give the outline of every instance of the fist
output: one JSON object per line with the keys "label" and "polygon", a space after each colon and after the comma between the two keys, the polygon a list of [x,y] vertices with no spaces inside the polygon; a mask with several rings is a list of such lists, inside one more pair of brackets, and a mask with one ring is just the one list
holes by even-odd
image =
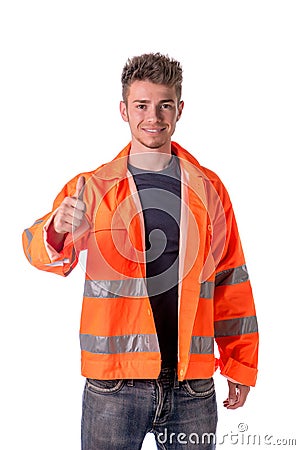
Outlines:
{"label": "fist", "polygon": [[83,196],[85,188],[85,176],[80,176],[77,182],[75,195],[71,197],[66,197],[61,204],[57,210],[54,219],[53,224],[55,232],[60,234],[71,233],[75,232],[79,227],[82,223],[85,216],[86,206],[83,200]]}

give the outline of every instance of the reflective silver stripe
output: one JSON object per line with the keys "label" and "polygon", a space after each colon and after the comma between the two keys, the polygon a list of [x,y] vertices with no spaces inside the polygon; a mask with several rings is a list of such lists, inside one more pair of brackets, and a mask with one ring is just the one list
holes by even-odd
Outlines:
{"label": "reflective silver stripe", "polygon": [[62,259],[64,260],[60,260],[50,263],[46,263],[45,266],[54,267],[58,266],[62,266],[69,263],[71,261],[67,258]]}
{"label": "reflective silver stripe", "polygon": [[214,322],[215,332],[215,338],[220,337],[233,336],[247,334],[254,333],[258,331],[258,327],[257,320],[256,316],[250,316],[246,317],[224,320]]}
{"label": "reflective silver stripe", "polygon": [[160,352],[157,336],[156,334],[139,334],[115,336],[98,336],[87,334],[81,334],[80,339],[81,349],[90,353],[105,354],[115,354],[135,352]]}
{"label": "reflective silver stripe", "polygon": [[200,298],[210,299],[213,298],[214,288],[214,282],[210,282],[206,281],[201,283],[200,294]]}
{"label": "reflective silver stripe", "polygon": [[238,267],[222,271],[216,274],[216,279],[215,283],[216,287],[220,286],[237,284],[245,282],[249,280],[249,277],[246,265],[243,265]]}
{"label": "reflective silver stripe", "polygon": [[29,229],[25,229],[24,231],[26,235],[28,242],[27,248],[26,249],[26,253],[28,258],[31,264],[32,261],[32,258],[30,253],[29,251],[29,247],[31,242],[33,238],[33,236],[31,232],[30,233]]}
{"label": "reflective silver stripe", "polygon": [[26,236],[28,240],[28,246],[29,246],[33,237],[33,236],[29,229],[25,229],[24,231],[25,231]]}
{"label": "reflective silver stripe", "polygon": [[[25,229],[24,231],[26,235],[28,242],[27,248],[26,249],[26,253],[29,261],[32,262],[32,258],[30,253],[29,251],[29,247],[33,238],[33,235],[29,229]],[[44,221],[40,219],[33,223],[32,227]]]}
{"label": "reflective silver stripe", "polygon": [[191,354],[210,354],[214,353],[214,339],[213,337],[205,336],[192,336],[190,351]]}
{"label": "reflective silver stripe", "polygon": [[84,296],[94,298],[105,298],[128,297],[143,297],[147,296],[147,290],[145,280],[142,278],[125,278],[127,279],[115,280],[86,280],[84,288]]}

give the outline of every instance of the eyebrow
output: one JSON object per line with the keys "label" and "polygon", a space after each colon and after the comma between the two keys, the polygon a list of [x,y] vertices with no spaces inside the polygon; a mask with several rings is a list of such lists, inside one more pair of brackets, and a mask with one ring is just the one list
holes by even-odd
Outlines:
{"label": "eyebrow", "polygon": [[[137,103],[148,104],[152,102],[149,100],[144,99],[138,100],[139,99],[135,100],[134,99],[133,103]],[[165,99],[163,100],[162,100],[158,103],[174,103],[176,102],[172,99]]]}

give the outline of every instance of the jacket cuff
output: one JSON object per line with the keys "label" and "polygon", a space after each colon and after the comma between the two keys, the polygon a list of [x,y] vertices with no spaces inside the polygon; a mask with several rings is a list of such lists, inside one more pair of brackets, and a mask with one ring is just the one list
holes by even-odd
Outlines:
{"label": "jacket cuff", "polygon": [[258,370],[255,368],[247,366],[237,361],[232,358],[229,358],[226,364],[221,370],[221,374],[227,378],[238,380],[239,383],[248,386],[255,386],[257,377]]}
{"label": "jacket cuff", "polygon": [[63,257],[67,257],[64,261],[64,263],[69,263],[68,258],[71,249],[72,249],[76,242],[90,227],[88,220],[85,217],[82,223],[78,229],[73,233],[68,233],[66,237],[62,251],[59,253],[49,244],[48,239],[48,229],[50,224],[54,218],[57,210],[55,210],[46,222],[43,228],[43,232],[44,244],[45,248],[51,262],[59,261]]}

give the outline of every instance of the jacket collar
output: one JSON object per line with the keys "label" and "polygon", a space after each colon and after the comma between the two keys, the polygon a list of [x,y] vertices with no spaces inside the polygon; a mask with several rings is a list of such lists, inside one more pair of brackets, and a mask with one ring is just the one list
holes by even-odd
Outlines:
{"label": "jacket collar", "polygon": [[[104,180],[123,179],[128,176],[127,167],[128,156],[129,156],[131,145],[131,141],[113,160],[108,163],[101,166],[97,169],[95,175],[100,178]],[[177,155],[180,161],[181,168],[185,169],[190,176],[201,177],[205,177],[202,171],[198,161],[186,150],[177,143],[172,141],[171,145],[172,147],[172,152]]]}

